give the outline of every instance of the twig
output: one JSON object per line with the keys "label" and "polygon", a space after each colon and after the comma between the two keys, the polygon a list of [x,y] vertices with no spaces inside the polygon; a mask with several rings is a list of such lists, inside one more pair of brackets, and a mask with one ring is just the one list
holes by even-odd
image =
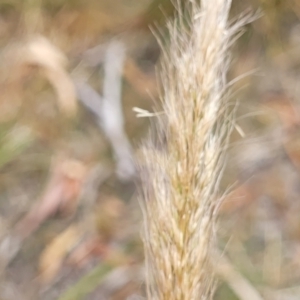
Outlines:
{"label": "twig", "polygon": [[135,169],[131,146],[124,130],[124,123],[122,109],[121,96],[122,73],[125,54],[124,46],[120,41],[113,40],[109,44],[106,50],[104,68],[105,76],[103,86],[103,96],[102,109],[100,112],[102,116],[101,120],[103,129],[113,148],[117,163],[117,173],[120,178],[125,180],[131,178],[135,173]]}
{"label": "twig", "polygon": [[74,81],[78,99],[89,111],[93,113],[98,120],[99,125],[102,117],[101,110],[103,100],[101,96],[87,83],[83,81],[75,80]]}

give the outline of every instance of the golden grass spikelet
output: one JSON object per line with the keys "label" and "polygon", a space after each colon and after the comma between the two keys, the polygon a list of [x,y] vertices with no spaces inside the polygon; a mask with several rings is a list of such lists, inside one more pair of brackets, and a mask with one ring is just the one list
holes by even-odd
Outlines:
{"label": "golden grass spikelet", "polygon": [[142,149],[142,206],[144,217],[144,239],[146,259],[147,295],[150,300],[186,300],[211,299],[214,288],[213,272],[210,262],[210,254],[213,250],[212,244],[214,236],[215,210],[218,203],[218,190],[224,164],[224,147],[228,141],[232,121],[228,108],[228,85],[226,80],[229,63],[229,48],[236,37],[237,30],[247,21],[247,17],[230,26],[228,20],[231,0],[202,0],[201,5],[196,1],[189,1],[184,13],[178,6],[177,18],[168,24],[170,37],[168,50],[163,46],[162,65],[160,76],[162,87],[162,103],[164,114],[156,118],[156,138],[152,138]]}

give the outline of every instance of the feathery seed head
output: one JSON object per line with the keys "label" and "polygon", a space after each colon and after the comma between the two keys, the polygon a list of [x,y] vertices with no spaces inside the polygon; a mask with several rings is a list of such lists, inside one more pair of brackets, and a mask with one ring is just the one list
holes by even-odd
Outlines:
{"label": "feathery seed head", "polygon": [[227,141],[230,130],[229,115],[225,104],[227,92],[226,77],[229,64],[228,48],[239,26],[230,27],[227,20],[232,0],[202,0],[200,4],[192,0],[186,7],[190,20],[178,6],[178,18],[168,25],[170,36],[168,50],[163,49],[160,77],[162,82],[162,103],[164,114],[157,117],[156,121],[157,137],[144,146],[142,163],[146,170],[142,172],[143,192],[141,203],[144,215],[144,238],[146,257],[148,298],[155,300],[187,300],[210,299],[213,291],[213,277],[209,259],[214,233],[214,211],[218,202],[217,198],[218,186],[224,163],[223,148]]}

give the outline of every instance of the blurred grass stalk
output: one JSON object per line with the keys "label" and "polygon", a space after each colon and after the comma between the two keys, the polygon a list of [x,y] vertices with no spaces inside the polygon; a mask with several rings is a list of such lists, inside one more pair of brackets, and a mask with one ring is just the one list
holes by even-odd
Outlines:
{"label": "blurred grass stalk", "polygon": [[187,3],[184,12],[178,3],[176,20],[168,24],[169,35],[168,50],[163,45],[162,64],[160,75],[162,87],[162,98],[163,115],[157,115],[155,130],[151,131],[153,135],[143,147],[141,168],[142,184],[142,206],[144,217],[144,237],[146,264],[147,298],[153,300],[181,300],[212,299],[215,285],[211,260],[214,249],[213,245],[216,209],[219,203],[219,184],[225,162],[224,153],[233,122],[232,115],[229,109],[227,74],[230,60],[229,49],[236,38],[239,28],[249,21],[249,17],[242,17],[233,25],[229,25],[228,18],[232,0],[202,0],[201,3],[192,0]]}

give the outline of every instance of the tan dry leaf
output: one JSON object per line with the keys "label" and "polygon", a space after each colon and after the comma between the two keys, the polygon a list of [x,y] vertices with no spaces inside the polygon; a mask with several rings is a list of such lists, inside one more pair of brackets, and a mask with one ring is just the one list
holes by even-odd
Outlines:
{"label": "tan dry leaf", "polygon": [[40,281],[45,284],[52,280],[59,270],[66,255],[77,242],[81,235],[81,231],[74,225],[72,225],[65,230],[56,237],[54,239],[45,249],[42,253],[39,260]]}

